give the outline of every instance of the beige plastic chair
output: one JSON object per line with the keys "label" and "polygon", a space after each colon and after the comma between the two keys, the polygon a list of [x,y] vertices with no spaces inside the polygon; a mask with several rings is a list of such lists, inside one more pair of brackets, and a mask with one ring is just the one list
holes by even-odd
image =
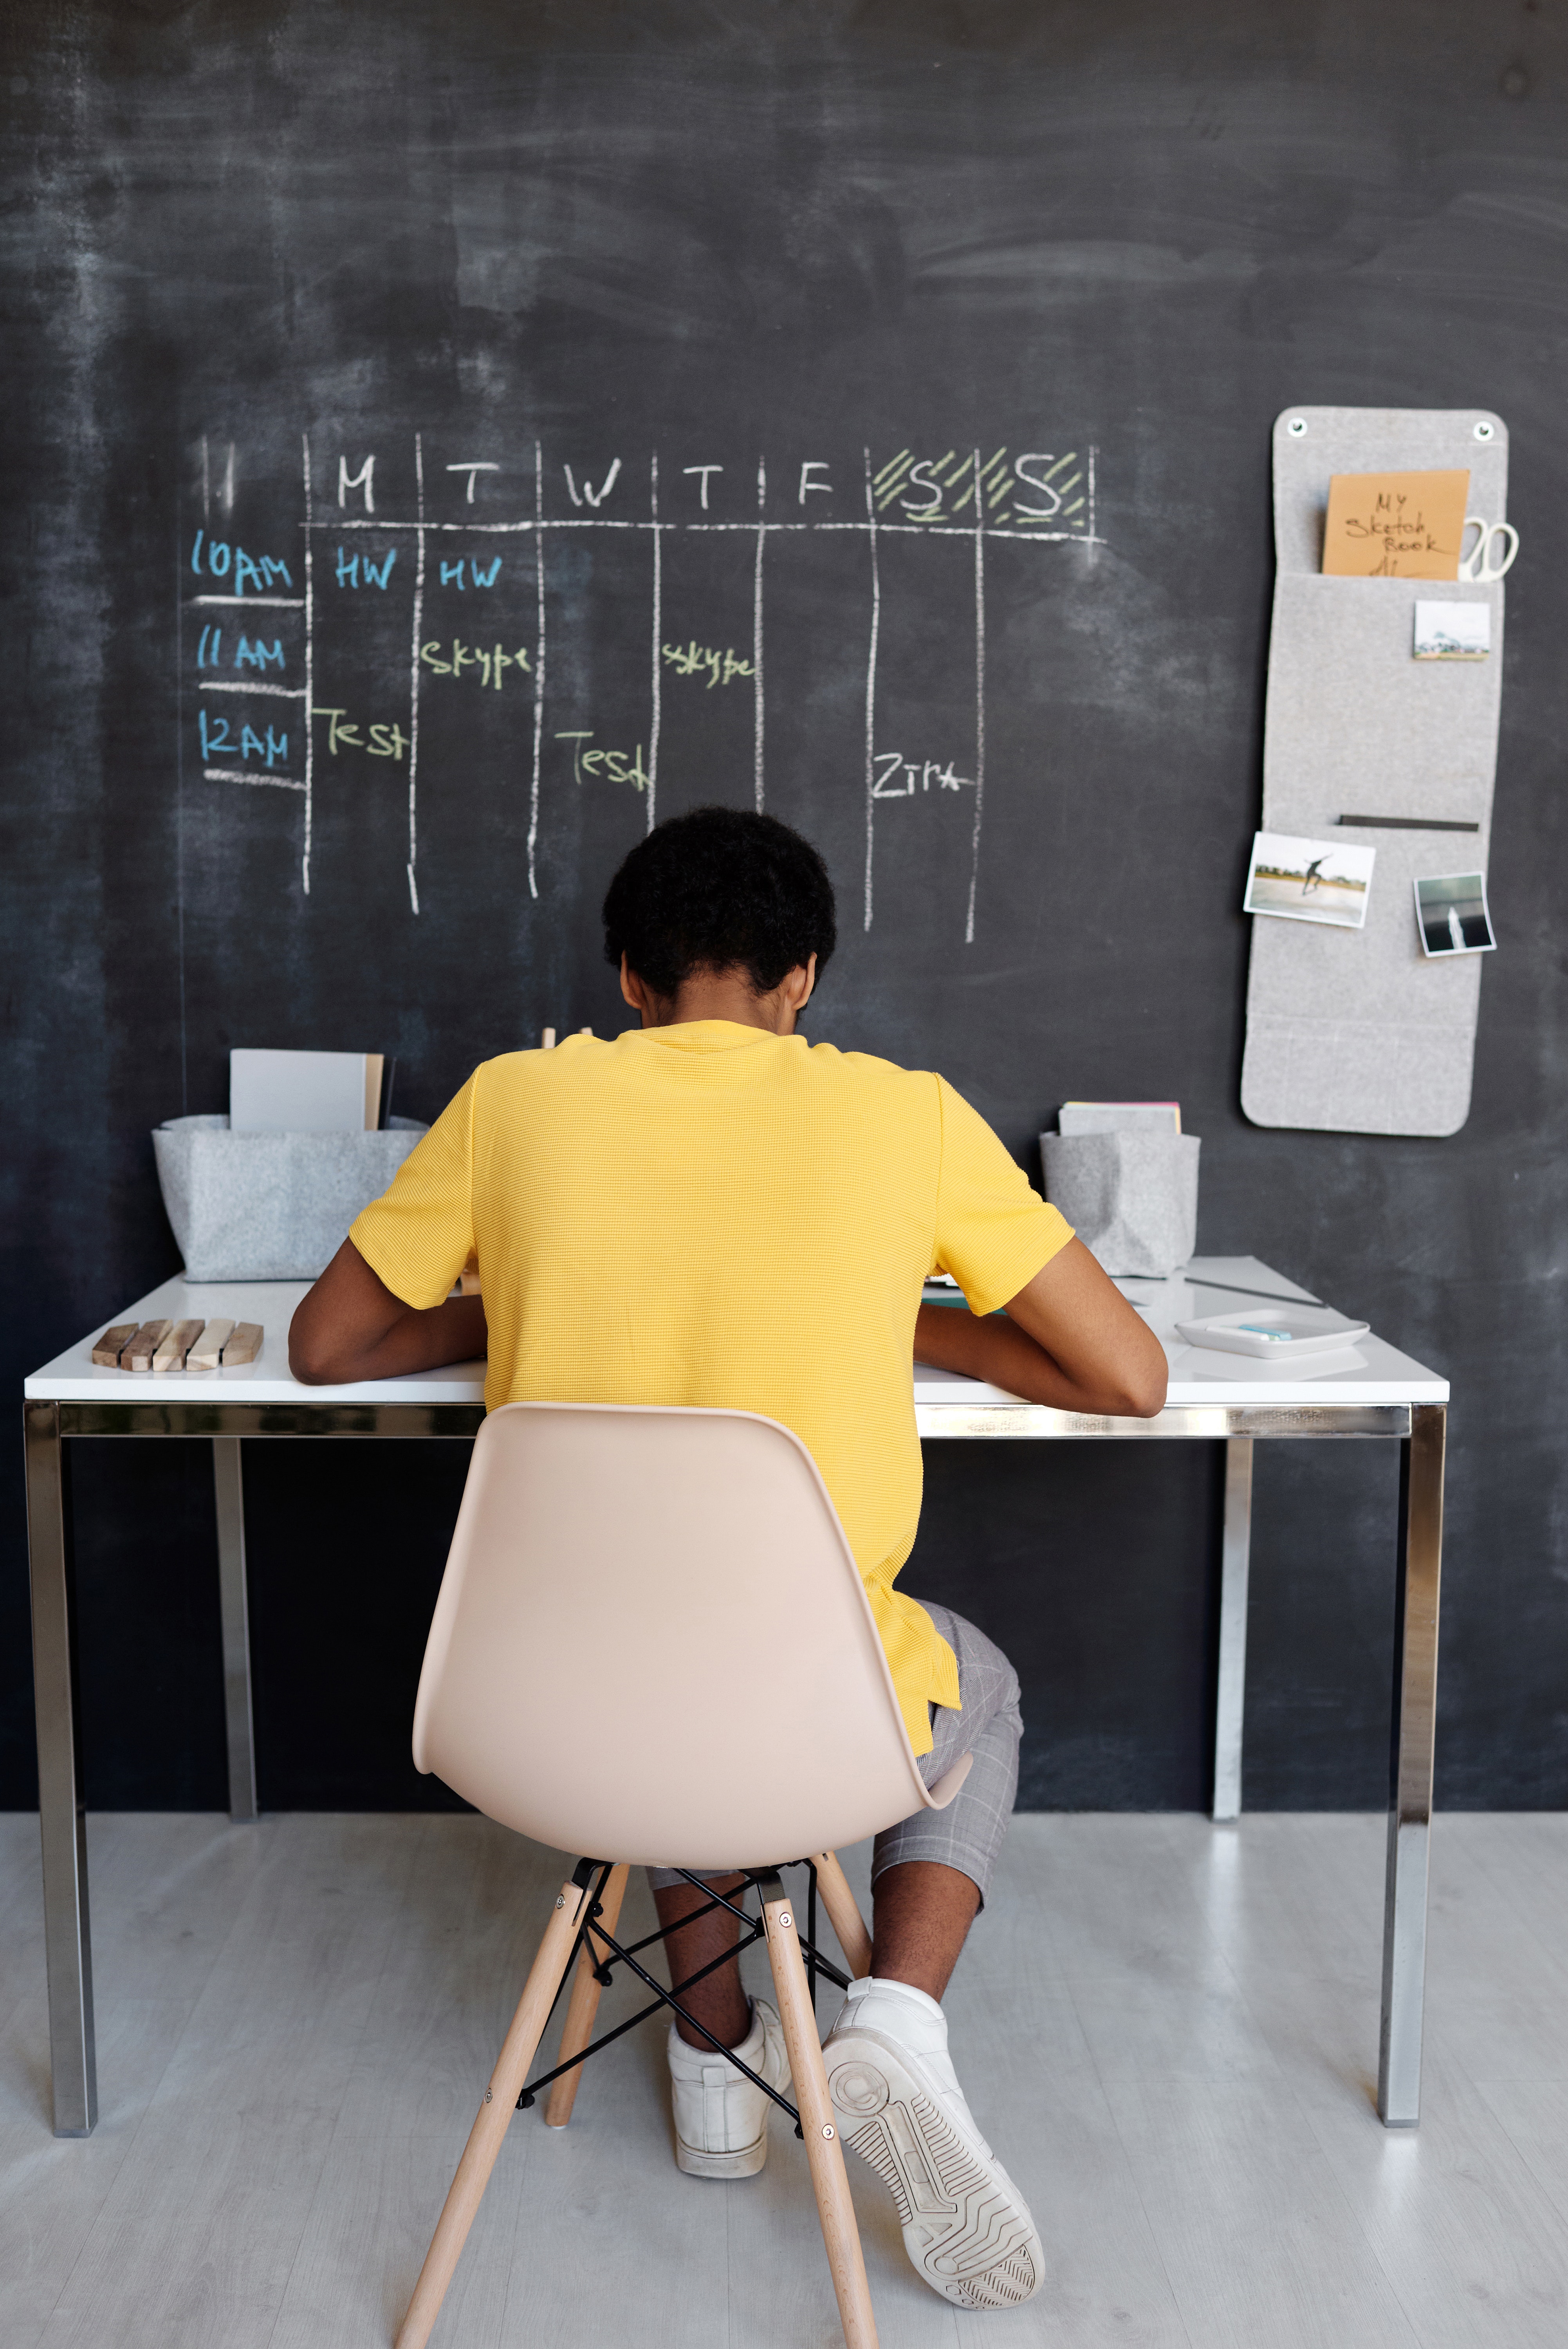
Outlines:
{"label": "beige plastic chair", "polygon": [[[605,1886],[598,1925],[613,1935],[630,1863],[715,1871],[815,1856],[826,1908],[854,1972],[867,1971],[871,1945],[833,1849],[952,1798],[971,1765],[968,1755],[929,1791],[920,1778],[861,1578],[817,1468],[799,1439],[777,1423],[742,1412],[523,1402],[496,1410],[481,1427],[426,1650],[414,1717],[413,1758],[493,1818],[554,1847],[618,1863]],[[462,2156],[404,2322],[397,2349],[424,2349],[580,1932],[587,1926],[562,2043],[562,2062],[587,2046],[598,1996],[586,1864],[564,1883]],[[875,2318],[789,1898],[775,1877],[761,1887],[767,1945],[825,2242],[848,2349],[875,2349]],[[565,2125],[580,2075],[557,2080],[545,2119]]]}

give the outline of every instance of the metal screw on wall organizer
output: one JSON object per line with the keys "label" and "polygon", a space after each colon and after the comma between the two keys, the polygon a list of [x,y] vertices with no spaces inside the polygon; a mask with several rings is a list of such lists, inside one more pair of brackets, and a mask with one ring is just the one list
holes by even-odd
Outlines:
{"label": "metal screw on wall organizer", "polygon": [[1483,419],[1477,421],[1474,427],[1474,438],[1479,441],[1490,441],[1494,437],[1494,427],[1489,420]]}
{"label": "metal screw on wall organizer", "polygon": [[1300,438],[1305,435],[1308,429],[1306,420],[1299,416],[1289,419],[1287,430],[1292,437]]}

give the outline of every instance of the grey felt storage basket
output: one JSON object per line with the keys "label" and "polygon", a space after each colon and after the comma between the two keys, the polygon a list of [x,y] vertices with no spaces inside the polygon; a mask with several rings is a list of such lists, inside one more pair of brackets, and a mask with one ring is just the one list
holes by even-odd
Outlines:
{"label": "grey felt storage basket", "polygon": [[1195,1251],[1199,1138],[1169,1133],[1128,1131],[1077,1135],[1040,1135],[1046,1198],[1057,1207],[1106,1271],[1112,1275],[1168,1274],[1189,1260]]}
{"label": "grey felt storage basket", "polygon": [[164,1205],[191,1280],[314,1279],[327,1267],[361,1209],[382,1193],[427,1128],[414,1121],[394,1118],[387,1131],[330,1133],[232,1133],[226,1114],[197,1114],[167,1121],[152,1136]]}

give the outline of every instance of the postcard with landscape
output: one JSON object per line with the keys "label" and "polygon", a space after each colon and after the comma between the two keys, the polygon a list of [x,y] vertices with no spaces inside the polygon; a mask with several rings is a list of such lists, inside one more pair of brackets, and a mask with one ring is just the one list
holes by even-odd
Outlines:
{"label": "postcard with landscape", "polygon": [[1243,907],[1251,913],[1359,929],[1365,923],[1376,850],[1367,847],[1261,832],[1255,835]]}

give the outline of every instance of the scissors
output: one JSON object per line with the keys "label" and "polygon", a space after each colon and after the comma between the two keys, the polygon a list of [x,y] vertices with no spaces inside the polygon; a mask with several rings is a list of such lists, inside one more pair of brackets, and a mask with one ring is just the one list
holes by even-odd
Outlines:
{"label": "scissors", "polygon": [[[1501,578],[1511,568],[1519,549],[1519,534],[1512,526],[1505,523],[1489,523],[1480,517],[1467,515],[1463,528],[1467,531],[1473,526],[1479,533],[1478,541],[1468,556],[1461,555],[1457,571],[1457,579],[1468,582],[1490,582]],[[1500,537],[1506,543],[1501,561],[1493,561],[1493,543]]]}

